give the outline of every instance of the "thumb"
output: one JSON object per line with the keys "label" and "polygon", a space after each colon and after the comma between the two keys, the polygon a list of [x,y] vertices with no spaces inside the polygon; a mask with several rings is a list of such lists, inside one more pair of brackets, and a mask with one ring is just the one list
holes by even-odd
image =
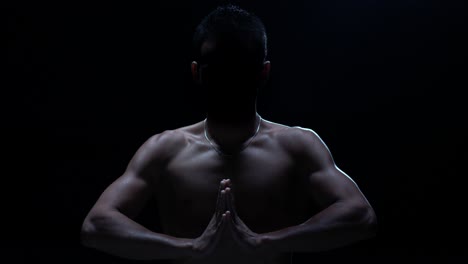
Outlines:
{"label": "thumb", "polygon": [[223,215],[223,224],[225,229],[231,229],[232,227],[232,213],[230,211],[226,211]]}
{"label": "thumb", "polygon": [[230,234],[236,239],[237,234],[235,225],[233,224],[232,213],[233,212],[227,211],[225,218],[225,222],[226,227],[225,227]]}
{"label": "thumb", "polygon": [[226,214],[224,214],[221,216],[221,220],[219,225],[217,229],[215,234],[214,241],[215,247],[221,243],[221,241],[225,235],[226,231],[228,231],[228,220]]}
{"label": "thumb", "polygon": [[220,223],[217,229],[217,235],[220,236],[229,228],[228,217],[225,213],[223,214],[222,214]]}

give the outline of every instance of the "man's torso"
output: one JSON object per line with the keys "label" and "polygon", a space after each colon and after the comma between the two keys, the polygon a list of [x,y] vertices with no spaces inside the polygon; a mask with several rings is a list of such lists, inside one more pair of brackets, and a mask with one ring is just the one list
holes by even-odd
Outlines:
{"label": "man's torso", "polygon": [[[190,126],[177,129],[176,133],[181,133],[184,141],[168,161],[159,179],[156,197],[158,202],[159,214],[163,232],[169,235],[182,238],[197,238],[203,233],[215,211],[220,181],[224,179],[231,179],[236,209],[239,216],[254,233],[265,233],[304,223],[312,214],[313,208],[303,187],[305,178],[300,169],[300,165],[298,161],[288,148],[287,138],[292,129],[297,129],[267,121],[263,121],[259,132],[247,148],[238,154],[236,158],[225,158],[218,154],[211,146],[205,138],[202,124],[198,123]],[[264,263],[251,261],[239,251],[230,246],[231,241],[224,241],[227,260],[241,261],[245,264],[250,263]],[[276,262],[271,261],[268,263],[289,263],[289,254],[283,254]],[[185,263],[180,260],[176,263]]]}

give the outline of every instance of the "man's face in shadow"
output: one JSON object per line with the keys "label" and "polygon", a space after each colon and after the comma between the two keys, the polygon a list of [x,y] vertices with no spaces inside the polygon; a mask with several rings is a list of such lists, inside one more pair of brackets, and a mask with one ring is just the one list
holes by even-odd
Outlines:
{"label": "man's face in shadow", "polygon": [[259,89],[266,80],[269,72],[269,62],[256,61],[252,53],[252,48],[243,43],[249,42],[238,42],[231,39],[217,39],[209,38],[201,45],[201,59],[197,62],[192,62],[192,72],[194,79],[200,83],[204,92],[210,101],[210,103],[218,103],[220,110],[224,107],[231,107],[237,108],[243,104],[255,100]]}

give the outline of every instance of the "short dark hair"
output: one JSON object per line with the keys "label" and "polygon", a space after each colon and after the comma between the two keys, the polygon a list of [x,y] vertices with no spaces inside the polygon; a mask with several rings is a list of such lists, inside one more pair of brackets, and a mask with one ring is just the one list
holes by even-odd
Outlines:
{"label": "short dark hair", "polygon": [[231,43],[235,43],[237,49],[238,46],[247,57],[257,65],[260,64],[262,65],[267,55],[267,39],[265,27],[262,21],[255,15],[246,11],[235,5],[230,4],[222,6],[219,6],[205,17],[197,27],[193,36],[194,60],[202,60],[201,49],[202,45],[208,38],[221,39],[229,39]]}

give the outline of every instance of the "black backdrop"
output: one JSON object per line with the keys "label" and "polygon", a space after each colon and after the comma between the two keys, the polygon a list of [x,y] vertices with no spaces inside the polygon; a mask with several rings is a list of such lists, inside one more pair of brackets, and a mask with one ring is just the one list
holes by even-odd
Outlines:
{"label": "black backdrop", "polygon": [[[463,1],[336,1],[231,1],[256,14],[264,21],[269,39],[269,59],[272,64],[271,79],[258,98],[258,111],[265,119],[292,126],[297,125],[315,130],[328,145],[338,166],[355,180],[376,210],[380,222],[378,237],[341,249],[319,254],[297,254],[296,263],[355,260],[372,262],[466,258],[465,195],[466,191],[467,133],[465,97],[462,92],[467,86],[465,68],[466,50]],[[4,152],[8,158],[4,164],[4,233],[1,242],[12,262],[79,263],[99,261],[105,263],[132,263],[81,246],[78,239],[81,224],[88,211],[105,188],[122,173],[137,148],[152,134],[201,121],[204,117],[204,106],[191,81],[190,69],[192,32],[199,21],[222,1],[162,1],[154,3],[55,3],[17,4],[8,6],[8,48],[4,92]],[[157,231],[158,221],[151,201],[138,220]]]}

